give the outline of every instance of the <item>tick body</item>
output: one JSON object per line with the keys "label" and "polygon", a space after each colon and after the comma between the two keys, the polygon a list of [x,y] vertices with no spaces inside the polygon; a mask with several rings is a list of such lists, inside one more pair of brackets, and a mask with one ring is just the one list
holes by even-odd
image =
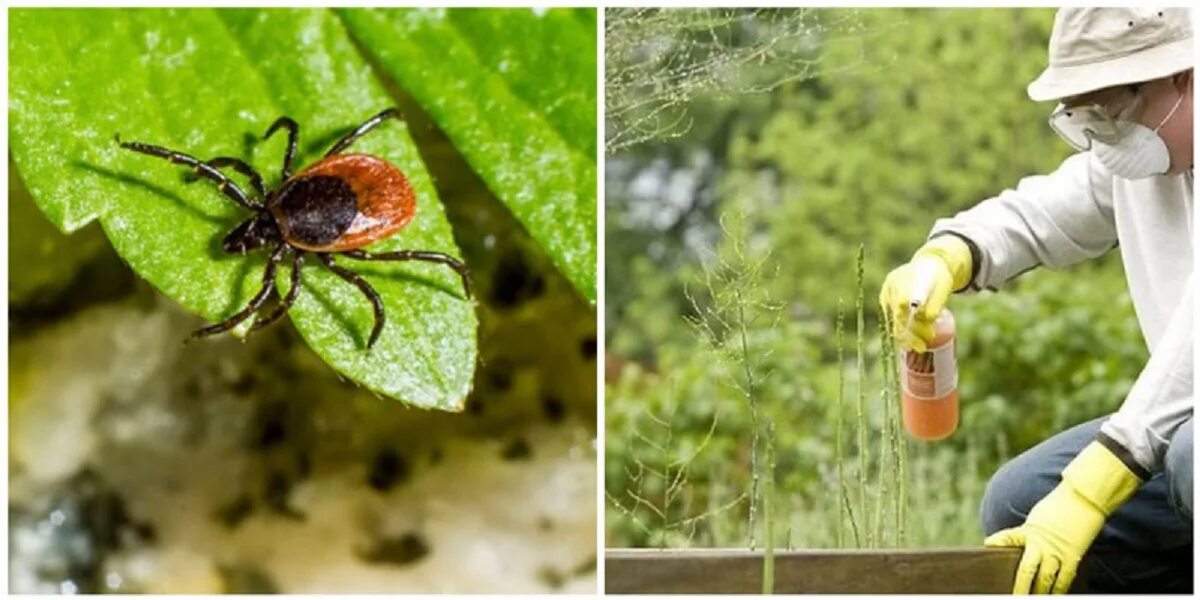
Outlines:
{"label": "tick body", "polygon": [[287,182],[268,206],[286,242],[298,248],[316,252],[339,252],[358,249],[380,239],[388,237],[406,226],[415,215],[415,198],[410,183],[401,171],[382,159],[370,155],[346,154],[326,158],[307,168]]}
{"label": "tick body", "polygon": [[[225,251],[237,255],[261,248],[271,251],[260,289],[248,306],[226,320],[192,333],[188,340],[228,331],[258,312],[274,289],[275,274],[282,261],[291,258],[290,288],[270,314],[257,317],[250,331],[255,331],[284,316],[299,294],[300,268],[306,254],[314,254],[325,267],[360,290],[372,304],[376,321],[367,342],[368,349],[374,345],[387,322],[381,299],[367,281],[334,261],[334,255],[356,260],[397,261],[414,260],[438,263],[450,267],[461,277],[467,299],[471,297],[470,278],[464,263],[444,253],[420,250],[368,253],[361,248],[401,231],[415,217],[416,199],[410,182],[400,170],[382,158],[364,154],[342,153],[351,143],[389,118],[400,118],[395,108],[389,108],[369,119],[336,143],[322,159],[293,175],[290,168],[296,149],[299,126],[291,118],[281,117],[268,128],[264,140],[281,128],[288,130],[288,146],[284,158],[279,188],[267,191],[259,174],[243,160],[222,156],[205,161],[172,150],[138,142],[118,142],[120,147],[191,167],[198,176],[214,181],[229,199],[255,213],[226,236],[222,245]],[[227,166],[247,176],[258,197],[249,196],[218,169]]]}

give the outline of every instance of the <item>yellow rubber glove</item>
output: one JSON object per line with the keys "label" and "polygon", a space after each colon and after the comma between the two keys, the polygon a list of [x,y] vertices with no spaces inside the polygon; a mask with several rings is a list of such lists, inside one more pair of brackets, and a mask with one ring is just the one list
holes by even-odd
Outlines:
{"label": "yellow rubber glove", "polygon": [[[934,321],[946,304],[951,293],[966,287],[973,277],[971,252],[964,240],[952,235],[943,235],[930,240],[915,253],[911,261],[891,271],[886,277],[880,293],[879,301],[885,313],[891,319],[894,335],[903,348],[924,352],[934,335]],[[927,267],[934,275],[934,281],[929,296],[913,319],[911,335],[908,328],[911,297],[918,273]]]}
{"label": "yellow rubber glove", "polygon": [[1066,593],[1074,579],[1080,560],[1102,528],[1107,518],[1137,490],[1142,481],[1105,447],[1098,442],[1092,442],[1064,469],[1061,483],[1033,507],[1023,525],[1000,531],[986,538],[984,544],[991,547],[1025,547],[1017,572],[1013,589],[1014,594],[1043,593]]}

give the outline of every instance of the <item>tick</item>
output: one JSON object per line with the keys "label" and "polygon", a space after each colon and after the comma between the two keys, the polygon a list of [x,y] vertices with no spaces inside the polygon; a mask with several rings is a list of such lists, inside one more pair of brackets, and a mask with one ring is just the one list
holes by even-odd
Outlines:
{"label": "tick", "polygon": [[[387,321],[380,296],[365,279],[334,261],[334,255],[362,261],[426,261],[448,266],[460,276],[467,299],[472,297],[469,273],[463,263],[446,253],[420,250],[404,250],[382,253],[368,253],[361,248],[390,236],[407,226],[415,215],[416,199],[408,178],[396,167],[381,158],[365,154],[343,153],[352,143],[390,118],[401,119],[398,110],[390,107],[367,120],[334,144],[322,159],[293,175],[291,166],[297,147],[299,125],[286,115],[277,119],[262,136],[264,141],[281,129],[287,129],[288,141],[281,171],[281,185],[267,191],[258,172],[241,159],[223,156],[202,161],[190,155],[146,143],[116,140],[120,147],[191,167],[198,176],[215,182],[223,195],[254,214],[226,235],[221,245],[226,253],[243,255],[253,250],[268,249],[270,254],[262,279],[262,287],[246,307],[222,322],[192,332],[189,340],[226,332],[257,313],[275,288],[275,274],[280,264],[291,258],[290,289],[270,313],[256,318],[249,331],[257,331],[282,317],[294,303],[299,293],[301,268],[305,255],[312,254],[334,274],[358,288],[373,306],[374,322],[366,347],[373,348]],[[258,197],[252,199],[220,170],[226,166],[246,176]]]}

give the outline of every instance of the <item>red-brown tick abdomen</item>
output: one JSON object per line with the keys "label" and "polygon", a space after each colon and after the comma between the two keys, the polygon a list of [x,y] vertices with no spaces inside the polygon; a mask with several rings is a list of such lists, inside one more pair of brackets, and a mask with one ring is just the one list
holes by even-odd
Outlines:
{"label": "red-brown tick abdomen", "polygon": [[336,252],[357,249],[389,236],[406,226],[415,215],[415,196],[410,182],[400,170],[381,158],[363,154],[341,154],[320,160],[289,179],[269,206],[285,239],[294,246],[317,252]]}

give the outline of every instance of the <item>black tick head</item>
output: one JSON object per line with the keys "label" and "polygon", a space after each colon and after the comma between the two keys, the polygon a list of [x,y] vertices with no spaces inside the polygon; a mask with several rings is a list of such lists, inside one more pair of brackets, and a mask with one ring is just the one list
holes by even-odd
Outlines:
{"label": "black tick head", "polygon": [[273,216],[269,212],[263,211],[242,223],[224,238],[222,246],[225,252],[233,254],[244,254],[249,251],[261,248],[269,244],[281,241],[282,237]]}

